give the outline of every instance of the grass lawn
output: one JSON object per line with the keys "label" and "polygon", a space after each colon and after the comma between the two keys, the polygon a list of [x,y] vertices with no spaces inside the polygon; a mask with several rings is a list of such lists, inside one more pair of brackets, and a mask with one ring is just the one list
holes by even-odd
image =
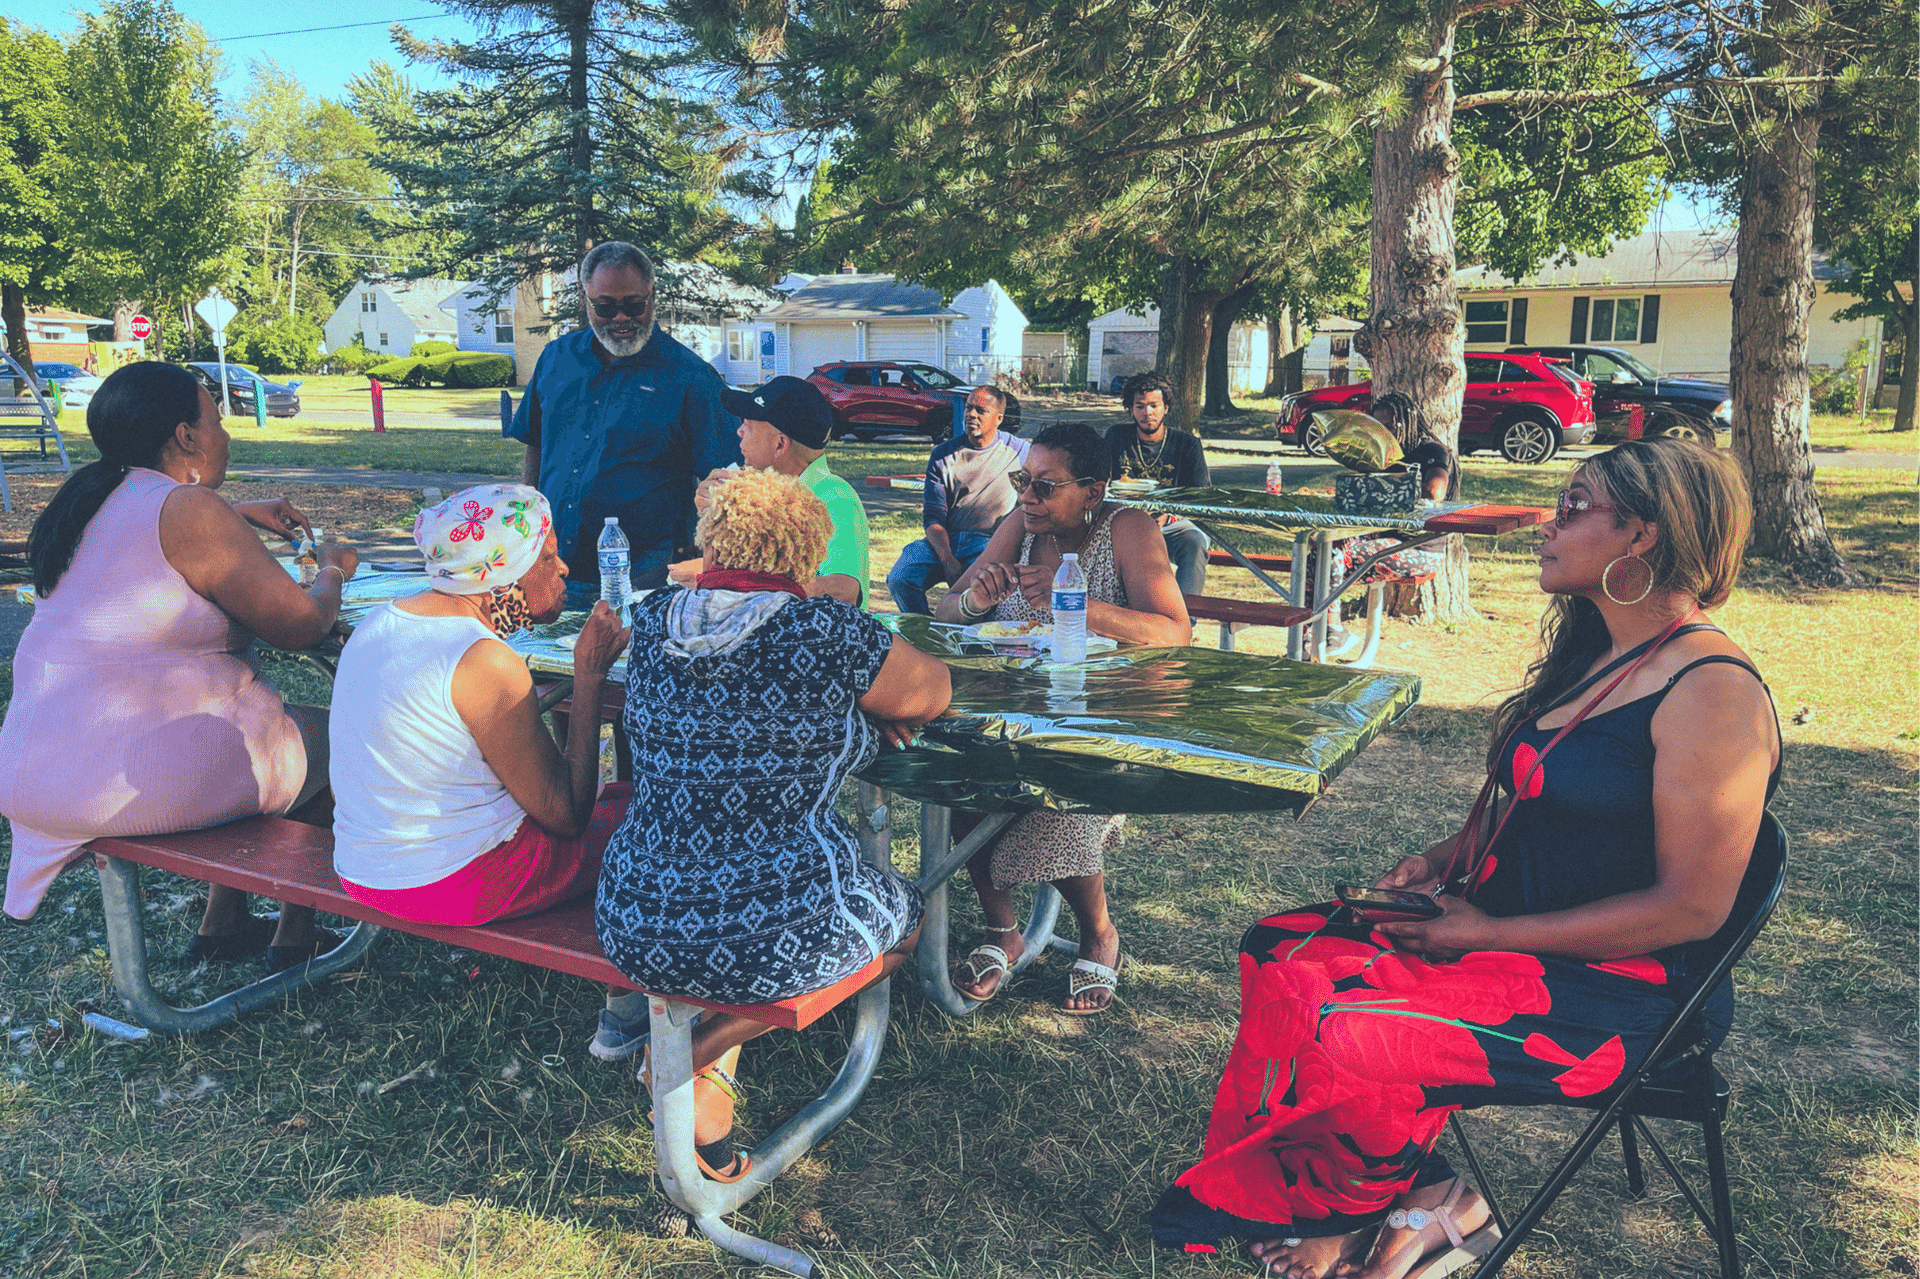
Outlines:
{"label": "grass lawn", "polygon": [[[0,930],[0,1013],[10,1034],[0,1085],[0,1276],[496,1277],[719,1276],[750,1273],[703,1242],[657,1235],[647,1110],[630,1071],[595,1064],[583,1049],[600,998],[580,982],[407,937],[384,937],[362,973],[197,1038],[129,1045],[74,1031],[82,1000],[114,1012],[95,880],[79,872],[59,881],[32,923]],[[969,1020],[947,1020],[897,981],[889,1042],[875,1083],[847,1126],[741,1213],[742,1227],[810,1250],[841,1277],[1248,1274],[1247,1262],[1152,1253],[1141,1214],[1197,1152],[1238,1004],[1232,954],[1245,924],[1439,838],[1462,819],[1475,789],[1490,707],[1525,667],[1540,613],[1530,533],[1474,542],[1475,596],[1486,620],[1456,628],[1391,626],[1381,661],[1423,674],[1423,705],[1354,764],[1302,823],[1256,814],[1138,818],[1108,868],[1117,923],[1130,959],[1113,1012],[1091,1020],[1058,1015],[1066,965],[1044,963]],[[1807,591],[1758,563],[1718,618],[1758,660],[1778,701],[1786,744],[1785,782],[1773,805],[1794,841],[1792,878],[1782,908],[1735,978],[1741,1005],[1720,1065],[1736,1087],[1729,1137],[1735,1207],[1751,1275],[1880,1279],[1920,1270],[1915,1201],[1915,745],[1920,739],[1914,499],[1911,476],[1885,471],[1820,471],[1826,514],[1850,560],[1881,580],[1862,592]],[[1509,1273],[1539,1278],[1714,1273],[1713,1246],[1655,1171],[1646,1201],[1626,1197],[1615,1144],[1607,1143]],[[743,1060],[743,1136],[762,1135],[814,1094],[839,1058],[839,1016],[812,1031],[757,1040]],[[1504,1189],[1525,1195],[1554,1145],[1574,1132],[1573,1112],[1509,1110],[1475,1118]],[[193,883],[149,872],[146,906],[157,956],[178,952],[198,918]],[[1472,492],[1489,500],[1545,504],[1567,470],[1473,462]],[[924,451],[853,445],[833,455],[845,474],[918,471]],[[157,978],[194,1003],[249,974],[159,961]],[[919,522],[904,511],[874,519],[876,576]],[[324,701],[328,687],[289,660],[268,665],[295,699]],[[956,889],[955,937],[972,938],[971,893]],[[428,1077],[383,1095],[378,1086],[430,1063]],[[1242,647],[1274,652],[1280,636],[1247,632]],[[1221,570],[1209,592],[1254,594]],[[1698,1141],[1681,1135],[1682,1161],[1699,1167]],[[912,832],[915,806],[902,803],[894,829]],[[903,835],[896,856],[911,869],[918,849]]]}

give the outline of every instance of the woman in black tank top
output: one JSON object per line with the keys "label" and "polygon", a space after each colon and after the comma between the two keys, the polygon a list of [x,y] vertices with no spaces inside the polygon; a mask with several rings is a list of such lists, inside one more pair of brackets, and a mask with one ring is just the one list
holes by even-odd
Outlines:
{"label": "woman in black tank top", "polygon": [[[1432,1149],[1448,1114],[1464,1105],[1591,1096],[1608,1088],[1650,1048],[1652,1037],[1718,947],[1779,769],[1780,738],[1770,699],[1751,661],[1702,614],[1725,601],[1735,582],[1752,515],[1742,476],[1729,458],[1683,440],[1625,444],[1577,469],[1541,544],[1540,586],[1555,597],[1543,622],[1544,653],[1496,716],[1487,787],[1462,833],[1393,868],[1376,885],[1439,895],[1444,913],[1430,922],[1366,924],[1337,903],[1301,907],[1261,920],[1241,940],[1242,1018],[1210,1122],[1204,1157],[1163,1194],[1151,1217],[1157,1243],[1210,1252],[1231,1236],[1253,1239],[1254,1258],[1287,1279],[1390,1279],[1436,1272],[1492,1246],[1486,1205]],[[1720,990],[1707,1008],[1711,1033],[1724,1035],[1732,994]],[[1361,1241],[1378,1224],[1370,1253]]]}

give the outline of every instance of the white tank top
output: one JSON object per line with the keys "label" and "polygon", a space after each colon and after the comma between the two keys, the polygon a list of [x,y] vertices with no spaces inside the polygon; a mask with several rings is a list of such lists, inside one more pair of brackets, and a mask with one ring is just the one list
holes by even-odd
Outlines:
{"label": "white tank top", "polygon": [[451,685],[457,663],[477,641],[496,639],[492,630],[473,617],[419,617],[389,605],[371,614],[345,646],[334,684],[330,716],[330,777],[335,796],[335,871],[342,879],[370,889],[407,889],[437,882],[512,837],[526,815],[485,760],[453,704]]}

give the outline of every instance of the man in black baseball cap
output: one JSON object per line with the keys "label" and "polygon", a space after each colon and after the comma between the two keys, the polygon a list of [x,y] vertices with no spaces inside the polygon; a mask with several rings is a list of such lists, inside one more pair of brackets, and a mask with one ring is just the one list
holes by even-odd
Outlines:
{"label": "man in black baseball cap", "polygon": [[[824,460],[834,421],[833,411],[822,393],[805,379],[782,375],[751,392],[728,390],[722,394],[722,407],[741,418],[738,434],[744,464],[798,478],[825,504],[835,529],[818,576],[808,589],[810,595],[827,594],[860,608],[867,604],[869,535],[866,512],[854,487],[831,471]],[[696,496],[696,505],[703,509],[709,485],[724,481],[730,472],[722,468],[711,473]]]}

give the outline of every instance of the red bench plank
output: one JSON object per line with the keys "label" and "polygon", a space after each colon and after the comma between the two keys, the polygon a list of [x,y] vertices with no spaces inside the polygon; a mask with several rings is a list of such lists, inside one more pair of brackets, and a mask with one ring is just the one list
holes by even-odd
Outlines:
{"label": "red bench plank", "polygon": [[[1269,571],[1288,571],[1291,567],[1292,561],[1290,556],[1274,554],[1249,554],[1244,557],[1250,562],[1261,569]],[[1215,548],[1209,551],[1207,557],[1209,564],[1227,567],[1244,567],[1232,554],[1222,549]]]}
{"label": "red bench plank", "polygon": [[1483,505],[1435,516],[1425,521],[1427,531],[1481,535],[1496,535],[1543,523],[1554,515],[1553,509],[1490,505]]}
{"label": "red bench plank", "polygon": [[1185,594],[1184,598],[1190,618],[1227,623],[1289,627],[1301,624],[1312,616],[1312,610],[1278,602],[1272,603]]}
{"label": "red bench plank", "polygon": [[[594,901],[588,896],[529,917],[474,927],[431,925],[395,919],[346,895],[332,869],[332,832],[277,817],[257,817],[205,830],[164,835],[98,839],[88,845],[91,851],[389,928],[628,989],[638,988],[605,958],[594,931]],[[878,973],[879,961],[832,987],[790,999],[749,1006],[724,1005],[677,997],[684,1002],[788,1029],[803,1029],[864,986]]]}

